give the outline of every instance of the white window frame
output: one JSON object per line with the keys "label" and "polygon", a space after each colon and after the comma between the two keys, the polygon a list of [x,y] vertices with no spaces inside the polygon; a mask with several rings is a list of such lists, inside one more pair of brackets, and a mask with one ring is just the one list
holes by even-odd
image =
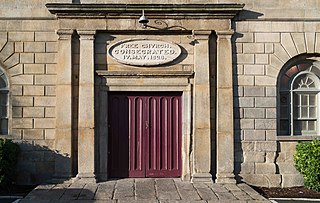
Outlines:
{"label": "white window frame", "polygon": [[[295,136],[296,138],[301,137],[311,137],[320,135],[320,78],[319,80],[320,72],[320,67],[317,61],[312,63],[301,61],[290,66],[290,68],[296,65],[305,64],[309,64],[309,67],[296,73],[292,75],[288,82],[288,86],[281,86],[281,80],[279,85],[279,96],[278,105],[279,111],[278,124],[280,135],[279,133],[278,137],[291,137]],[[294,113],[296,110],[294,106],[294,94],[316,94],[316,116],[315,123],[316,121],[315,131],[302,131],[301,129],[301,134],[295,133],[294,129],[294,125],[295,117]],[[315,87],[309,88],[298,88],[294,89],[294,84],[299,77],[304,75],[307,76],[313,80],[315,84]],[[289,122],[287,127],[289,132],[286,134],[281,133],[281,122]],[[281,112],[281,106],[283,107],[287,106],[287,110],[286,117],[283,117],[280,112]],[[288,101],[286,105],[281,104],[281,95],[287,95],[286,97]],[[313,120],[309,118],[299,118],[301,120]],[[286,72],[280,77],[280,80],[283,78]]]}
{"label": "white window frame", "polygon": [[[2,116],[2,112],[1,111],[0,118],[0,135],[5,135],[5,136],[9,135],[9,131],[10,113],[10,107],[9,98],[10,100],[9,93],[9,85],[8,78],[3,68],[1,66],[0,68],[0,80],[4,80],[2,81],[6,84],[5,85],[4,87],[0,87],[0,97],[4,95],[5,95],[6,99],[6,105],[5,103],[6,109],[6,116]],[[4,127],[1,121],[3,120],[1,119],[5,119],[7,120],[6,125],[6,132],[4,133],[2,132]],[[0,106],[2,106],[1,104]]]}
{"label": "white window frame", "polygon": [[[289,113],[290,119],[290,135],[293,136],[298,135],[295,132],[294,125],[295,121],[294,116],[294,112],[298,110],[299,109],[295,109],[294,102],[294,94],[299,94],[297,95],[306,94],[310,95],[310,93],[312,93],[316,95],[316,116],[315,123],[316,121],[315,131],[307,131],[301,132],[301,136],[308,135],[319,135],[319,129],[320,131],[319,124],[319,114],[320,116],[319,109],[319,102],[320,82],[319,77],[318,77],[312,72],[311,71],[313,67],[313,65],[312,64],[308,70],[309,71],[302,71],[295,75],[290,82],[290,105],[289,103],[290,109]],[[294,89],[293,85],[299,77],[304,75],[307,76],[313,80],[315,84],[315,88],[302,88]],[[307,120],[311,120],[309,117],[308,119],[304,119]]]}

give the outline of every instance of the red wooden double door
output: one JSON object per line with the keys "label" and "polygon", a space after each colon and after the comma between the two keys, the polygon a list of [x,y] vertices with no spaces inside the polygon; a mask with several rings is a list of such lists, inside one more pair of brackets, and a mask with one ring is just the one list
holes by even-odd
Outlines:
{"label": "red wooden double door", "polygon": [[182,122],[181,107],[182,103],[181,98],[181,93],[166,92],[150,93],[137,92],[133,93],[125,92],[110,92],[108,102],[109,136],[108,155],[109,177],[181,177],[181,167],[182,163],[181,156],[181,130]]}

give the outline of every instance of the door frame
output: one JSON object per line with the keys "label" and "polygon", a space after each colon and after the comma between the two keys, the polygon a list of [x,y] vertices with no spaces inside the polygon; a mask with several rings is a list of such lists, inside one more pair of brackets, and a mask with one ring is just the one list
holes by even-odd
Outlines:
{"label": "door frame", "polygon": [[[182,123],[181,132],[182,130],[181,139],[181,158],[182,166],[181,179],[190,181],[192,172],[191,170],[192,162],[190,158],[191,148],[191,144],[192,108],[192,85],[189,79],[193,77],[193,74],[188,74],[183,77],[157,78],[153,78],[149,80],[143,78],[127,77],[129,78],[119,77],[106,77],[106,86],[101,87],[100,92],[100,98],[99,106],[103,106],[107,105],[108,99],[108,93],[114,91],[119,92],[123,91],[128,92],[182,92],[181,101],[182,99]],[[107,117],[108,113],[106,109],[100,112],[99,117],[100,124],[98,128],[99,134],[98,162],[99,174],[101,180],[108,180],[108,149],[104,146],[108,146],[108,119]]]}

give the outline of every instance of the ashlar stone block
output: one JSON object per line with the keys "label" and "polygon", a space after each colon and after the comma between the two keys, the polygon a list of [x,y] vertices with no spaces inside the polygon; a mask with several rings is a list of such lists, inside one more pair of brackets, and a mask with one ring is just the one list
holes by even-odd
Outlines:
{"label": "ashlar stone block", "polygon": [[253,152],[255,147],[255,142],[249,141],[243,141],[241,142],[242,150],[245,152]]}
{"label": "ashlar stone block", "polygon": [[237,44],[238,42],[243,43],[248,43],[252,42],[250,43],[254,42],[254,34],[252,33],[239,33],[238,36],[236,32],[235,36]]}
{"label": "ashlar stone block", "polygon": [[58,43],[56,42],[46,42],[45,48],[45,52],[48,53],[54,53],[58,51]]}
{"label": "ashlar stone block", "polygon": [[320,33],[316,33],[316,37],[315,42],[316,43],[315,46],[315,52],[319,53],[320,51]]}
{"label": "ashlar stone block", "polygon": [[7,32],[0,32],[0,51],[2,49],[7,42]]}
{"label": "ashlar stone block", "polygon": [[43,42],[24,42],[24,52],[29,52],[33,53],[40,52],[45,52],[45,43]]}
{"label": "ashlar stone block", "polygon": [[314,32],[312,33],[305,33],[306,44],[307,52],[310,53],[314,53],[315,45],[314,47],[315,43],[315,37],[316,37]]}
{"label": "ashlar stone block", "polygon": [[270,33],[255,33],[255,42],[272,43],[280,42],[280,33],[276,33],[278,32],[273,33],[269,32]]}
{"label": "ashlar stone block", "polygon": [[44,130],[45,132],[45,139],[47,139],[51,140],[55,139],[55,129],[46,129]]}
{"label": "ashlar stone block", "polygon": [[28,128],[32,128],[33,126],[33,120],[30,118],[15,118],[13,119],[12,120],[12,128],[24,129]]}
{"label": "ashlar stone block", "polygon": [[44,117],[44,108],[42,107],[24,107],[23,110],[23,117],[32,117],[30,118],[39,117]]}
{"label": "ashlar stone block", "polygon": [[276,161],[277,153],[275,152],[266,152],[266,163],[275,163]]}
{"label": "ashlar stone block", "polygon": [[269,64],[269,55],[267,54],[255,54],[255,64]]}
{"label": "ashlar stone block", "polygon": [[45,65],[43,64],[24,64],[24,73],[27,74],[44,74],[45,72]]}
{"label": "ashlar stone block", "polygon": [[294,162],[280,162],[276,164],[278,165],[280,174],[299,174],[299,173],[296,169],[294,165]]}
{"label": "ashlar stone block", "polygon": [[54,53],[35,53],[35,63],[53,64],[56,63],[56,54]]}
{"label": "ashlar stone block", "polygon": [[44,139],[44,131],[41,129],[24,129],[23,132],[23,139],[29,140],[40,139]]}
{"label": "ashlar stone block", "polygon": [[274,119],[256,119],[255,122],[255,129],[267,130],[269,129],[273,130],[276,129],[276,120]]}
{"label": "ashlar stone block", "polygon": [[236,55],[237,61],[240,65],[241,64],[254,64],[254,54],[238,54]]}
{"label": "ashlar stone block", "polygon": [[250,119],[257,118],[264,118],[265,116],[265,109],[263,108],[245,108],[244,111],[244,118],[252,118]]}
{"label": "ashlar stone block", "polygon": [[20,75],[12,77],[11,78],[11,83],[17,85],[32,85],[33,83],[33,76],[31,75]]}
{"label": "ashlar stone block", "polygon": [[254,163],[244,162],[245,163],[241,163],[241,174],[253,174],[255,171],[255,165]]}
{"label": "ashlar stone block", "polygon": [[236,100],[235,103],[235,107],[243,107],[241,108],[250,107],[254,107],[254,98],[252,97],[239,97],[238,99],[234,99]]}
{"label": "ashlar stone block", "polygon": [[12,117],[15,118],[19,118],[20,117],[21,119],[22,115],[22,107],[12,107]]}
{"label": "ashlar stone block", "polygon": [[38,97],[34,97],[34,106],[41,106],[45,107],[50,106],[55,106],[56,102],[56,98],[54,97],[47,97],[49,96],[45,97],[37,96]]}
{"label": "ashlar stone block", "polygon": [[9,73],[11,77],[14,76],[23,74],[23,64],[18,64],[14,66],[9,69],[8,70]]}
{"label": "ashlar stone block", "polygon": [[35,78],[35,84],[38,85],[55,85],[57,80],[57,76],[55,75],[36,75]]}
{"label": "ashlar stone block", "polygon": [[17,107],[21,106],[19,107],[29,106],[33,106],[33,97],[21,96],[14,96],[12,99],[12,106],[15,107],[15,106]]}
{"label": "ashlar stone block", "polygon": [[4,61],[11,56],[14,52],[14,43],[12,42],[8,42],[8,44],[7,42],[1,51],[0,54],[0,60],[3,61]]}
{"label": "ashlar stone block", "polygon": [[254,129],[254,119],[240,119],[240,129]]}
{"label": "ashlar stone block", "polygon": [[256,171],[257,174],[275,174],[276,170],[276,165],[273,163],[255,163]]}
{"label": "ashlar stone block", "polygon": [[302,53],[303,53],[307,52],[306,45],[305,37],[304,33],[291,33],[291,35],[295,44],[295,46],[297,49],[299,54]]}
{"label": "ashlar stone block", "polygon": [[53,41],[53,42],[57,41],[58,37],[58,35],[54,32],[35,32],[35,41],[40,41],[44,42]]}
{"label": "ashlar stone block", "polygon": [[265,88],[260,86],[245,86],[244,89],[244,95],[245,97],[250,96],[250,97],[257,96],[265,96]]}
{"label": "ashlar stone block", "polygon": [[264,163],[265,161],[265,153],[263,152],[256,152],[254,153],[244,153],[244,160],[245,162],[256,163]]}
{"label": "ashlar stone block", "polygon": [[262,43],[244,43],[243,46],[243,53],[264,53],[264,44]]}
{"label": "ashlar stone block", "polygon": [[236,84],[240,86],[244,85],[242,86],[248,85],[252,85],[253,87],[254,83],[254,76],[240,75],[238,77],[238,84]]}
{"label": "ashlar stone block", "polygon": [[276,152],[277,150],[277,143],[274,141],[264,141],[262,142],[256,142],[255,145],[255,151],[268,152]]}
{"label": "ashlar stone block", "polygon": [[56,119],[50,118],[35,118],[34,121],[34,128],[43,128],[41,129],[50,128],[48,129],[52,128],[51,129],[55,128],[55,123]]}
{"label": "ashlar stone block", "polygon": [[30,96],[32,95],[41,96],[39,95],[44,95],[44,86],[24,86],[23,89],[23,94],[26,95]]}
{"label": "ashlar stone block", "polygon": [[264,75],[264,65],[244,65],[244,74],[247,75]]}
{"label": "ashlar stone block", "polygon": [[24,41],[22,42],[29,41],[34,41],[34,32],[9,32],[8,35],[8,40],[11,41]]}
{"label": "ashlar stone block", "polygon": [[304,184],[304,179],[302,175],[300,174],[283,174],[282,177],[282,185],[280,186],[285,187],[303,186]]}
{"label": "ashlar stone block", "polygon": [[276,106],[276,97],[257,97],[255,100],[255,107],[266,107],[273,108],[271,107],[275,108]]}
{"label": "ashlar stone block", "polygon": [[282,45],[277,43],[277,44],[274,45],[274,53],[278,58],[284,62],[286,62],[291,58]]}
{"label": "ashlar stone block", "polygon": [[244,140],[249,141],[263,141],[265,140],[265,136],[266,136],[265,130],[244,130]]}
{"label": "ashlar stone block", "polygon": [[291,37],[290,33],[281,33],[281,42],[282,46],[283,46],[290,56],[291,57],[293,57],[297,55],[298,53],[293,41],[292,37]]}

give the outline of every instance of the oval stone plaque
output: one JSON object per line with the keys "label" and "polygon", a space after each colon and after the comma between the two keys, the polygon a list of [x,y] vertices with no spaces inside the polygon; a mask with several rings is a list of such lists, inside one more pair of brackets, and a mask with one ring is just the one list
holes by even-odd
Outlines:
{"label": "oval stone plaque", "polygon": [[116,43],[112,45],[109,49],[108,54],[117,61],[124,64],[139,66],[153,66],[165,64],[173,61],[179,57],[181,53],[181,48],[176,44],[169,42],[159,40],[139,39],[127,39],[129,40],[124,40]]}

